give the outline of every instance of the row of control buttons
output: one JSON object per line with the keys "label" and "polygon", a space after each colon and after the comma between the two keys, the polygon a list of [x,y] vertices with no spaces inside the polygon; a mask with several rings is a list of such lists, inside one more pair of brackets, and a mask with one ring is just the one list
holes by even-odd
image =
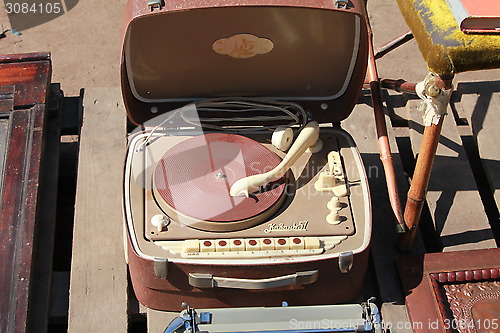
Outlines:
{"label": "row of control buttons", "polygon": [[[192,240],[172,241],[155,241],[154,243],[173,254],[182,256],[183,258],[210,259],[246,259],[291,256],[313,255],[317,255],[332,249],[346,239],[348,236],[328,236],[326,237],[311,237],[267,238],[235,239]],[[200,252],[208,250],[212,252]]]}
{"label": "row of control buttons", "polygon": [[276,250],[289,250],[312,249],[320,249],[320,242],[318,237],[290,237],[288,238],[263,238],[241,239],[224,239],[202,240],[197,239],[184,241],[183,251],[186,253],[209,252],[247,251]]}

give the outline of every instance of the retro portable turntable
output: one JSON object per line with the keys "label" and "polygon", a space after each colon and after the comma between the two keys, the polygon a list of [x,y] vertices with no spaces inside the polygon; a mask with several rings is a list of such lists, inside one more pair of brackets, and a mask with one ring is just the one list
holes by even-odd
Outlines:
{"label": "retro portable turntable", "polygon": [[122,56],[122,90],[129,118],[141,129],[130,135],[125,170],[124,188],[125,234],[131,279],[138,300],[148,307],[163,310],[180,310],[181,301],[197,307],[272,306],[286,299],[291,305],[327,304],[351,301],[360,294],[367,265],[371,230],[371,209],[366,174],[354,141],[338,124],[352,112],[365,77],[368,55],[368,36],[362,1],[284,0],[244,0],[233,2],[215,0],[159,1],[129,0]]}

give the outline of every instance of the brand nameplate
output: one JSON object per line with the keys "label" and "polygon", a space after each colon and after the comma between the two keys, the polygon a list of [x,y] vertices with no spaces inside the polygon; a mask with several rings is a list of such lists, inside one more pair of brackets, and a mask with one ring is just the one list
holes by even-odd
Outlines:
{"label": "brand nameplate", "polygon": [[257,55],[269,53],[274,48],[274,44],[270,39],[258,37],[250,34],[237,34],[227,38],[222,38],[214,42],[212,46],[213,50],[218,54],[227,55],[234,58],[250,58]]}
{"label": "brand nameplate", "polygon": [[303,231],[307,231],[307,229],[308,221],[301,221],[291,224],[292,225],[287,225],[283,223],[272,223],[268,224],[268,226],[264,231],[266,234],[274,232],[282,232]]}

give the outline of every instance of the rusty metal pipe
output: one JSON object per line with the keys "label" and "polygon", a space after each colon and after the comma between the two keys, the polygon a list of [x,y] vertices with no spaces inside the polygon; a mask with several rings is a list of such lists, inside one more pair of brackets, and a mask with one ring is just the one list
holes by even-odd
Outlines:
{"label": "rusty metal pipe", "polygon": [[397,80],[389,79],[380,79],[380,84],[382,88],[394,90],[394,91],[404,93],[410,93],[415,94],[416,85],[417,84],[408,82],[402,79]]}
{"label": "rusty metal pipe", "polygon": [[374,54],[374,59],[378,59],[382,57],[391,51],[411,40],[414,38],[413,34],[411,31],[407,31],[407,32],[391,41],[375,49]]}
{"label": "rusty metal pipe", "polygon": [[[416,83],[414,83],[408,82],[402,79],[394,80],[396,79],[381,79],[379,80],[380,86],[381,88],[386,89],[393,90],[397,92],[404,93],[416,94]],[[367,77],[363,84],[363,89],[369,89],[370,87],[370,81]]]}
{"label": "rusty metal pipe", "polygon": [[368,76],[371,94],[377,133],[380,156],[384,169],[388,191],[389,198],[392,209],[396,219],[396,229],[398,233],[405,233],[405,226],[402,206],[400,201],[391,151],[388,136],[380,90],[380,85],[375,60],[373,47],[372,32],[369,27],[369,47]]}
{"label": "rusty metal pipe", "polygon": [[402,251],[408,251],[412,248],[420,218],[421,213],[426,196],[427,189],[434,160],[438,144],[444,117],[441,117],[437,125],[433,124],[425,128],[421,145],[410,187],[407,197],[407,201],[404,214],[404,217],[408,231],[400,239],[398,248]]}

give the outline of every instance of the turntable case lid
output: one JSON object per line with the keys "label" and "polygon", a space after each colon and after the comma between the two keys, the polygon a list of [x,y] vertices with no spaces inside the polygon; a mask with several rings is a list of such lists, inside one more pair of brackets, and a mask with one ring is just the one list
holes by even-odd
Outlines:
{"label": "turntable case lid", "polygon": [[[304,1],[290,0],[241,0],[229,3],[221,0],[176,0],[166,1],[161,9],[149,10],[146,0],[129,0],[126,10],[125,26],[123,37],[121,73],[123,94],[129,117],[133,122],[140,124],[159,114],[151,114],[151,107],[155,106],[161,114],[200,98],[241,96],[293,100],[321,115],[313,116],[317,121],[336,122],[348,117],[356,101],[365,76],[367,56],[367,36],[363,0],[350,1],[346,9],[338,9],[335,1],[311,0]],[[326,111],[318,106],[326,102],[328,106]]]}

